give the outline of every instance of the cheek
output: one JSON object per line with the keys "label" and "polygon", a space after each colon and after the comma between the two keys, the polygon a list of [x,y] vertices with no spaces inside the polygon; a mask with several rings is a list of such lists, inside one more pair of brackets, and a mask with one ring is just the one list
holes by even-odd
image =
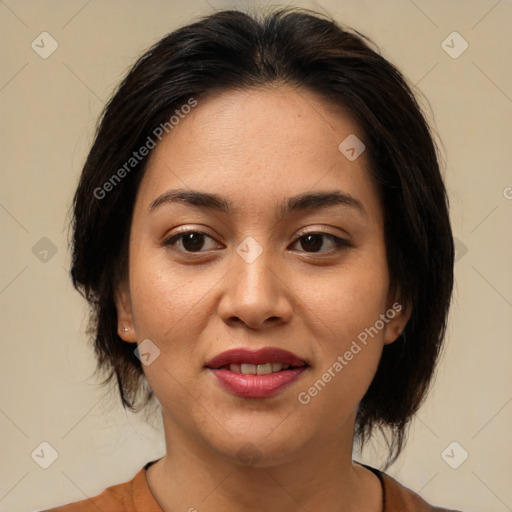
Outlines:
{"label": "cheek", "polygon": [[356,264],[337,269],[320,277],[313,275],[307,279],[301,278],[301,285],[295,290],[306,306],[303,313],[316,322],[317,342],[324,349],[331,352],[339,349],[365,329],[375,324],[379,317],[386,309],[388,289],[388,276],[386,264],[379,258],[365,259],[356,255],[355,260],[359,260]]}
{"label": "cheek", "polygon": [[160,354],[151,365],[143,366],[143,371],[152,390],[167,411],[181,411],[192,395],[198,400],[197,391],[193,385],[193,377],[202,369],[202,361],[198,341],[207,324],[205,304],[208,290],[214,286],[215,281],[210,282],[205,273],[204,279],[192,279],[186,272],[169,270],[169,265],[164,258],[147,255],[142,251],[134,251],[130,281],[132,296],[132,307],[134,326],[138,341],[149,339],[159,348]]}
{"label": "cheek", "polygon": [[[308,308],[304,312],[312,323],[308,331],[313,337],[312,343],[317,363],[310,379],[303,390],[311,400],[311,404],[318,414],[326,414],[335,421],[342,421],[348,411],[356,407],[370,384],[375,374],[382,351],[384,330],[374,326],[381,327],[380,315],[386,312],[388,285],[387,265],[382,257],[366,258],[361,254],[354,265],[339,269],[325,280],[317,280],[315,288],[313,279],[300,290]],[[331,409],[326,406],[330,403],[337,403],[338,407]]]}
{"label": "cheek", "polygon": [[139,246],[136,241],[131,251],[130,272],[130,284],[134,317],[137,326],[142,330],[147,330],[161,335],[170,330],[181,329],[183,324],[195,325],[202,320],[199,314],[201,310],[201,301],[205,299],[209,290],[213,288],[217,280],[206,268],[200,269],[193,265],[187,266],[174,264],[164,248],[155,248],[150,246],[147,241],[142,240]]}
{"label": "cheek", "polygon": [[305,380],[297,398],[300,404],[311,417],[323,418],[326,428],[335,430],[341,427],[350,413],[356,409],[374,378],[382,352],[383,344],[383,331],[375,328],[376,322],[384,311],[385,304],[371,286],[365,287],[359,282],[352,288],[345,280],[343,289],[325,293],[318,297],[317,310],[322,320],[318,328],[311,332],[315,349],[315,364],[309,378]]}

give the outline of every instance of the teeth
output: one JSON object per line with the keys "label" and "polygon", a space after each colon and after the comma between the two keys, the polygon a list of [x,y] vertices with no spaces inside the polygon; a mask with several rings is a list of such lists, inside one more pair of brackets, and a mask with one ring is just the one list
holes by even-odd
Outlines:
{"label": "teeth", "polygon": [[251,374],[255,375],[256,373],[257,375],[257,366],[253,364],[241,364],[241,373],[246,375]]}
{"label": "teeth", "polygon": [[262,375],[279,372],[279,371],[288,369],[291,365],[286,364],[267,362],[268,363],[255,365],[256,364],[229,364],[229,371],[239,374],[250,375]]}
{"label": "teeth", "polygon": [[239,364],[232,364],[229,366],[229,370],[235,373],[240,374],[241,372],[241,365]]}

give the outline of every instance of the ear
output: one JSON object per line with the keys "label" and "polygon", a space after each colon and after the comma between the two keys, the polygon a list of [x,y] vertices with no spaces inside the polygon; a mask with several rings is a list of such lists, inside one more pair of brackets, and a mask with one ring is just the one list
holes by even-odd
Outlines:
{"label": "ear", "polygon": [[408,304],[404,304],[400,301],[396,301],[389,306],[385,314],[385,323],[386,323],[384,331],[384,344],[391,344],[398,338],[405,328],[406,325],[410,318],[413,309]]}
{"label": "ear", "polygon": [[115,304],[117,312],[117,319],[118,325],[117,327],[119,336],[125,341],[135,343],[136,341],[136,337],[133,320],[131,298],[128,281],[124,280],[123,282],[118,284],[115,294]]}

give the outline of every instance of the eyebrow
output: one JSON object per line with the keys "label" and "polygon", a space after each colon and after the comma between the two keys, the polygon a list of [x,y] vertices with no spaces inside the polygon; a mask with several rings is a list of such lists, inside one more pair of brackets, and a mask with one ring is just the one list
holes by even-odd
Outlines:
{"label": "eyebrow", "polygon": [[[335,205],[341,205],[353,208],[366,216],[366,212],[362,203],[358,199],[347,193],[337,190],[334,191],[305,193],[290,197],[284,200],[278,207],[278,214],[280,219],[298,212],[315,208],[324,208]],[[233,207],[229,201],[220,195],[193,190],[178,189],[167,191],[151,202],[148,209],[150,213],[162,205],[179,202],[188,204],[194,206],[228,214],[233,213]]]}

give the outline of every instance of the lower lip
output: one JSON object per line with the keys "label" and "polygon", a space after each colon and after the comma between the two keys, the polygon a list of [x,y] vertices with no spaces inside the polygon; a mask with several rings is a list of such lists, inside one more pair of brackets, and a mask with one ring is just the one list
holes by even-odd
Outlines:
{"label": "lower lip", "polygon": [[306,367],[301,367],[269,374],[261,375],[250,375],[238,374],[225,369],[209,369],[215,376],[222,387],[229,392],[237,396],[247,398],[263,398],[272,396],[277,394],[299,378],[301,374],[305,371]]}

